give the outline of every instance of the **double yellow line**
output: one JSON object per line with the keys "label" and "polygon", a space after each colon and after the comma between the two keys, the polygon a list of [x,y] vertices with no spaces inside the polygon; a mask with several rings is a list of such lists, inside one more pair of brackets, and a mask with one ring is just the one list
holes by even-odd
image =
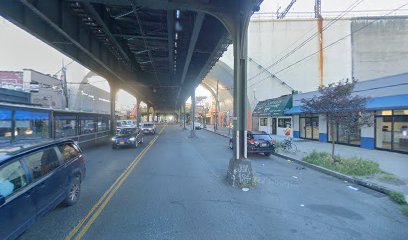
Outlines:
{"label": "double yellow line", "polygon": [[160,130],[159,135],[155,136],[145,148],[139,154],[126,169],[116,180],[91,209],[87,215],[81,220],[69,234],[64,240],[73,240],[71,239],[79,240],[81,239],[101,213],[106,206],[110,201],[120,187],[140,161],[153,145],[155,143],[159,136],[163,131],[166,126],[165,126]]}

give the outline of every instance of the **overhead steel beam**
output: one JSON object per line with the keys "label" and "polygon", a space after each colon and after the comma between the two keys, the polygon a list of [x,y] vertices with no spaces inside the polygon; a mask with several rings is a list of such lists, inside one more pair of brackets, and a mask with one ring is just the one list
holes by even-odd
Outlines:
{"label": "overhead steel beam", "polygon": [[113,34],[113,36],[118,37],[128,38],[127,39],[127,40],[138,39],[156,40],[162,40],[164,41],[169,39],[166,37],[150,36],[145,36],[147,35],[141,36],[143,35],[124,34]]}
{"label": "overhead steel beam", "polygon": [[172,10],[168,10],[167,13],[167,20],[168,40],[168,51],[169,51],[168,55],[169,75],[169,82],[172,82],[174,73],[174,11]]}
{"label": "overhead steel beam", "polygon": [[190,39],[188,51],[185,60],[184,66],[180,83],[180,87],[177,96],[177,100],[175,101],[178,101],[186,75],[189,68],[192,56],[193,55],[196,44],[203,22],[205,15],[204,13],[198,12],[195,19],[193,31]]}
{"label": "overhead steel beam", "polygon": [[[237,4],[238,0],[224,0],[220,1],[198,0],[171,0],[173,1],[165,0],[134,0],[133,3],[135,6],[153,9],[162,10],[180,10],[201,11],[209,13],[216,11],[217,12],[222,12],[235,13],[233,6]],[[130,6],[129,0],[71,0],[74,1],[81,1],[79,2],[88,1],[94,3],[104,4],[108,5],[125,6]]]}
{"label": "overhead steel beam", "polygon": [[91,3],[87,2],[83,2],[85,8],[92,16],[96,22],[103,30],[109,39],[120,52],[123,57],[124,57],[126,61],[130,62],[130,58],[128,54],[124,51],[123,47],[119,44],[115,37],[112,35],[111,31],[102,19],[99,14],[95,9]]}
{"label": "overhead steel beam", "polygon": [[[16,1],[12,0],[0,0],[0,14],[4,17],[33,35],[64,53],[105,78],[109,81],[116,81],[120,82],[136,92],[138,96],[142,95],[138,90],[132,87],[132,83],[126,82],[125,79],[138,79],[139,72],[134,72],[131,74],[126,65],[120,63],[103,44],[95,38],[90,29],[85,28],[82,23],[72,12],[72,10],[65,1],[52,1],[48,2],[38,1],[33,2],[25,0]],[[54,42],[69,42],[72,44],[57,44]]]}
{"label": "overhead steel beam", "polygon": [[[197,76],[197,78],[192,81],[192,87],[194,87],[198,84],[199,84],[202,79],[206,76],[211,69],[212,67],[211,65],[214,60],[217,56],[217,55],[222,56],[219,54],[220,50],[224,47],[222,46],[225,45],[223,37],[222,39],[221,37],[219,41],[218,41],[216,46],[203,67],[200,72]],[[184,97],[185,99],[188,95],[188,89]]]}
{"label": "overhead steel beam", "polygon": [[[135,4],[135,0],[129,0],[132,6],[133,12],[136,18],[140,33],[143,37],[145,36],[145,34],[142,27],[142,23],[139,16],[137,7]],[[145,38],[144,37],[143,39],[144,45],[146,50],[148,50],[148,55],[150,62],[151,60],[151,65],[153,68],[157,84],[160,86],[161,85],[159,80],[155,66],[153,62],[153,60],[151,52],[148,46]]]}

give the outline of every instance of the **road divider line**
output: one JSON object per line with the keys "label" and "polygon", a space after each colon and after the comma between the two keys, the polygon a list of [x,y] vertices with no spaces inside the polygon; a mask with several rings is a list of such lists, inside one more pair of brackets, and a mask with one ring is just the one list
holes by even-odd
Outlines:
{"label": "road divider line", "polygon": [[[89,212],[74,228],[64,240],[71,240],[76,235],[78,236],[74,239],[80,240],[89,228],[100,214],[105,207],[109,202],[119,188],[127,178],[136,166],[147,152],[153,145],[155,143],[159,136],[164,130],[166,126],[166,124],[160,131],[158,135],[153,138],[149,143],[138,155],[132,162],[125,170],[115,181],[92,208]],[[86,223],[83,228],[84,223]]]}

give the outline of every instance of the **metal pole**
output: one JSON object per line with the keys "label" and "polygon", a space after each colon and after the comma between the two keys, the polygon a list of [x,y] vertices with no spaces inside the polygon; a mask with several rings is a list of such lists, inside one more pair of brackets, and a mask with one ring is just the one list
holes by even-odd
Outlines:
{"label": "metal pole", "polygon": [[186,106],[184,101],[183,106],[183,128],[185,131],[186,127]]}
{"label": "metal pole", "polygon": [[196,103],[195,94],[195,90],[194,88],[191,96],[192,108],[191,120],[192,122],[191,127],[192,125],[191,133],[190,137],[195,137],[195,111]]}

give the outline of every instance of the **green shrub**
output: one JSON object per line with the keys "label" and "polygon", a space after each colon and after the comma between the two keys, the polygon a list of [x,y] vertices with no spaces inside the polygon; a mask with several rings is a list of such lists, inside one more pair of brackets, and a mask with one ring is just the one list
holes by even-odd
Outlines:
{"label": "green shrub", "polygon": [[390,199],[395,202],[402,205],[405,204],[407,204],[407,202],[406,202],[404,194],[400,192],[390,192],[389,195]]}
{"label": "green shrub", "polygon": [[404,214],[407,216],[408,216],[408,205],[402,205],[401,208],[401,210],[403,213]]}
{"label": "green shrub", "polygon": [[347,175],[356,176],[365,176],[375,174],[381,172],[381,169],[379,168],[379,164],[374,162],[355,157],[349,158],[344,158],[336,155],[336,162],[334,162],[332,158],[330,153],[313,151],[313,152],[304,158],[303,160],[307,162],[327,168],[331,170],[339,172]]}

